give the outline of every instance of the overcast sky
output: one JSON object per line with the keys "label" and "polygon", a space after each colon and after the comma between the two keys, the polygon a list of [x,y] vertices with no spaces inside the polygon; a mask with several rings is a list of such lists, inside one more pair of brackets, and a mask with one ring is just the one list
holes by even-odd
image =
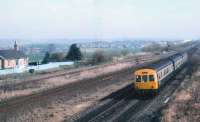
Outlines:
{"label": "overcast sky", "polygon": [[200,0],[0,0],[0,38],[26,38],[31,39],[38,38],[180,38],[187,39],[200,37]]}

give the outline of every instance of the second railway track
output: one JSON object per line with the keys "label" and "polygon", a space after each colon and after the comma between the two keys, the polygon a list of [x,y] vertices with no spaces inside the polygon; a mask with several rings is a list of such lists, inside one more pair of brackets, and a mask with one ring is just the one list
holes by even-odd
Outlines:
{"label": "second railway track", "polygon": [[163,87],[159,95],[153,98],[149,98],[149,97],[146,98],[135,95],[133,89],[129,89],[132,87],[130,85],[125,88],[121,89],[121,92],[116,92],[119,94],[115,97],[106,98],[106,104],[101,105],[94,108],[81,115],[77,118],[75,118],[75,117],[70,120],[66,120],[66,122],[70,121],[79,122],[100,122],[104,121],[115,122],[137,122],[143,119],[144,115],[147,115],[154,112],[159,108],[166,104],[163,102],[174,93],[174,92],[180,84],[188,72],[188,67],[186,67],[176,76],[174,76],[168,84]]}

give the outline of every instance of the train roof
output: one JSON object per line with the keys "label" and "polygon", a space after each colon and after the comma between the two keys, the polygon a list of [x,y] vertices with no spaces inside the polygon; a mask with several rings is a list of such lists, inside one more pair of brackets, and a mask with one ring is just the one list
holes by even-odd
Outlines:
{"label": "train roof", "polygon": [[158,71],[164,67],[168,66],[169,65],[174,63],[171,61],[176,61],[181,58],[183,57],[184,52],[180,53],[177,53],[171,56],[160,60],[148,65],[144,66],[138,69],[144,69],[145,68],[150,69],[154,69]]}
{"label": "train roof", "polygon": [[182,58],[182,53],[176,53],[176,54],[169,57],[169,59],[176,61],[177,60],[181,58]]}
{"label": "train roof", "polygon": [[164,67],[173,63],[172,62],[170,59],[166,58],[167,59],[162,59],[154,63],[148,65],[140,68],[140,69],[144,68],[148,68],[157,70],[158,71]]}

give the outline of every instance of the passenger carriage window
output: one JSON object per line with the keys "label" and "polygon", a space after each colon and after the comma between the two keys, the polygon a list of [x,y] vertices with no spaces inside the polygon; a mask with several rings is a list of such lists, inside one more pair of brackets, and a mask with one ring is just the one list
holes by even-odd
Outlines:
{"label": "passenger carriage window", "polygon": [[141,76],[136,76],[136,82],[141,82]]}
{"label": "passenger carriage window", "polygon": [[148,79],[147,75],[143,75],[142,77],[142,81],[145,82],[149,81],[148,80]]}
{"label": "passenger carriage window", "polygon": [[154,76],[153,75],[149,75],[149,81],[154,81]]}
{"label": "passenger carriage window", "polygon": [[159,73],[158,77],[159,75],[159,79],[161,79],[161,73]]}

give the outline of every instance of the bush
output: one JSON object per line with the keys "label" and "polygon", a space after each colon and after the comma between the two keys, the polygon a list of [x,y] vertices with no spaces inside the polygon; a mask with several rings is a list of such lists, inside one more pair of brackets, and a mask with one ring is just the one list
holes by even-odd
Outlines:
{"label": "bush", "polygon": [[128,55],[129,51],[130,50],[124,49],[122,51],[121,49],[121,54],[124,56]]}
{"label": "bush", "polygon": [[92,57],[92,63],[91,61],[92,65],[93,65],[105,62],[106,60],[106,56],[104,52],[105,51],[100,50],[96,50],[98,51],[95,51]]}

